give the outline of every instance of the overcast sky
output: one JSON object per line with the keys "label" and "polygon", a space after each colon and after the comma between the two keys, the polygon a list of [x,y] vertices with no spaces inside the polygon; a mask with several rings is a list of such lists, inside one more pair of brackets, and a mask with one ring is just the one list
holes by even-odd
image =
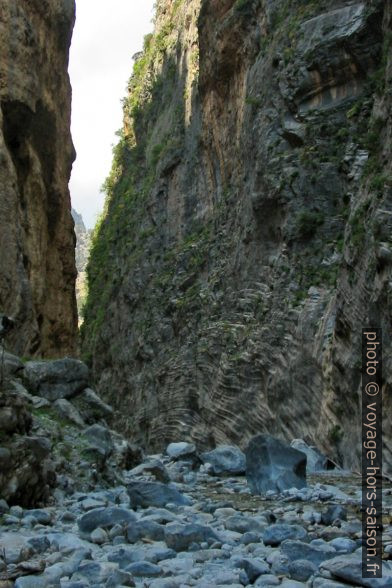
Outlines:
{"label": "overcast sky", "polygon": [[118,140],[114,133],[122,126],[122,117],[121,100],[126,94],[126,84],[132,72],[132,56],[142,49],[144,35],[152,31],[153,0],[82,0],[77,0],[77,15],[70,55],[70,74],[73,90],[72,113],[72,135],[78,158],[74,164],[70,185],[72,204],[77,211],[82,214],[86,225],[90,228],[94,225],[97,217],[102,208],[104,197],[100,192],[100,188],[109,172],[112,158],[112,146]]}

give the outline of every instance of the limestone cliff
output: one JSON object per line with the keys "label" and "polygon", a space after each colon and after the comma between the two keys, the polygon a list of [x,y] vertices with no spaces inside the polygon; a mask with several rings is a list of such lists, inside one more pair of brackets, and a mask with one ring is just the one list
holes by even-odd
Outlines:
{"label": "limestone cliff", "polygon": [[[391,115],[391,4],[380,1],[326,0],[161,0],[157,6],[154,35],[146,37],[144,51],[137,59],[124,103],[124,128],[107,185],[106,211],[96,229],[88,271],[89,293],[82,341],[100,390],[121,412],[120,426],[134,438],[154,448],[174,439],[189,438],[204,446],[230,441],[243,446],[252,434],[265,431],[288,438],[305,437],[349,467],[359,465],[361,328],[369,324],[384,328],[385,415],[390,411],[391,371],[391,268],[392,258]],[[392,470],[391,423],[385,420],[385,469]]]}
{"label": "limestone cliff", "polygon": [[84,223],[82,215],[78,213],[73,209],[71,211],[75,226],[76,243],[75,256],[77,273],[76,288],[76,296],[79,320],[82,320],[82,310],[86,296],[86,267],[88,259],[91,236],[91,231],[87,229]]}
{"label": "limestone cliff", "polygon": [[16,327],[9,341],[10,348],[22,355],[56,356],[75,351],[77,326],[77,320],[74,284],[76,275],[74,256],[74,235],[68,186],[74,151],[70,135],[70,113],[71,91],[67,72],[69,48],[75,13],[74,0],[0,0],[0,183],[1,187],[0,210],[0,310],[16,318]]}

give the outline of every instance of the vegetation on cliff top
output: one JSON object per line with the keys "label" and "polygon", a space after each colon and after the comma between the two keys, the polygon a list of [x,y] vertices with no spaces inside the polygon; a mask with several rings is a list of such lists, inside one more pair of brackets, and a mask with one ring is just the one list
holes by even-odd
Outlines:
{"label": "vegetation on cliff top", "polygon": [[[118,133],[119,141],[113,150],[112,169],[102,188],[106,196],[104,210],[93,231],[89,263],[87,269],[88,297],[83,313],[88,325],[88,340],[93,343],[105,318],[108,305],[122,278],[122,273],[117,261],[125,256],[130,267],[138,262],[145,251],[146,243],[155,230],[154,220],[150,217],[146,222],[145,213],[146,201],[155,182],[160,161],[168,158],[182,147],[185,128],[185,90],[196,81],[198,68],[198,48],[194,48],[190,56],[187,75],[181,75],[178,70],[176,52],[181,43],[181,30],[186,13],[184,0],[174,0],[170,10],[161,15],[160,3],[156,8],[155,32],[145,36],[143,51],[136,57],[132,75],[128,84],[128,94],[123,100],[124,126]],[[156,131],[156,123],[164,106],[168,107],[169,115]],[[87,336],[86,330],[82,327],[82,338]]]}

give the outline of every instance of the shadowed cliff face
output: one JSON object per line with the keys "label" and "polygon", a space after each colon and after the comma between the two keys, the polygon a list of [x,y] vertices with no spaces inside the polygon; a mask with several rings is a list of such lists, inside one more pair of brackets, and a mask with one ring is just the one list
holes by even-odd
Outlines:
{"label": "shadowed cliff face", "polygon": [[68,186],[74,151],[70,135],[70,111],[71,91],[67,72],[69,48],[74,21],[75,7],[73,0],[21,0],[17,2],[0,0],[0,268],[0,309],[16,319],[16,328],[8,344],[18,354],[52,356],[75,352],[77,325],[74,285],[75,280],[74,235]]}
{"label": "shadowed cliff face", "polygon": [[[231,441],[243,446],[253,434],[264,431],[288,438],[304,437],[325,450],[346,466],[359,465],[361,328],[369,324],[384,328],[385,415],[390,408],[391,247],[392,196],[388,152],[391,147],[391,10],[384,2],[258,0],[162,1],[158,3],[155,35],[146,39],[144,54],[138,59],[124,104],[124,130],[106,186],[108,195],[105,215],[96,230],[88,272],[90,290],[82,340],[100,389],[120,411],[119,425],[136,439],[155,449],[177,438],[190,438],[202,446]],[[384,463],[392,469],[391,446],[385,448]],[[384,432],[387,444],[391,439],[390,422],[385,422]]]}

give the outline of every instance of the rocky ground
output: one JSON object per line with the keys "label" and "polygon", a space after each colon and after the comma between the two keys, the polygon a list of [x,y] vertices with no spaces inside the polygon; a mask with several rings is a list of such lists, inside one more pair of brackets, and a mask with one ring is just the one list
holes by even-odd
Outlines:
{"label": "rocky ground", "polygon": [[[0,453],[0,586],[22,588],[66,588],[139,586],[157,588],[232,586],[266,586],[330,588],[345,586],[392,587],[392,566],[388,560],[392,553],[392,488],[384,487],[384,577],[380,580],[361,579],[360,479],[355,474],[336,469],[313,472],[332,465],[299,441],[292,443],[307,452],[307,486],[276,491],[270,489],[259,495],[252,495],[249,468],[250,452],[228,447],[200,454],[193,444],[182,442],[169,444],[162,454],[146,456],[109,428],[111,411],[88,386],[88,372],[83,363],[68,359],[49,362],[24,362],[6,353],[0,407],[2,429]],[[302,455],[285,445],[286,454]]]}

